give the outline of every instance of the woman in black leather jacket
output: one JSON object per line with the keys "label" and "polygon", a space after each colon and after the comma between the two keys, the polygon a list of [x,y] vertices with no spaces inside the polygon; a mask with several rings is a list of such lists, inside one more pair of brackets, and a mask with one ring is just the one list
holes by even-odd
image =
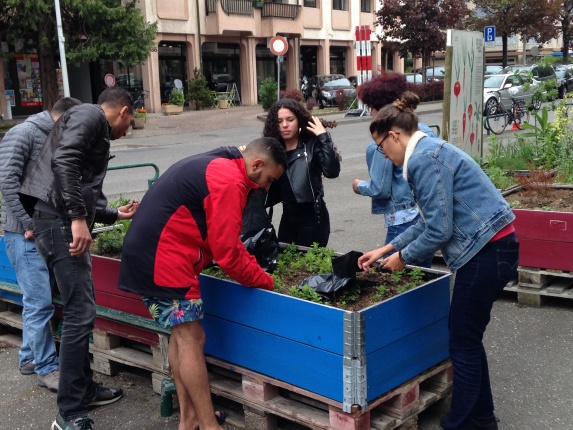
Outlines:
{"label": "woman in black leather jacket", "polygon": [[301,104],[291,98],[283,98],[273,104],[269,110],[262,135],[276,138],[286,147],[288,164],[285,173],[271,185],[266,203],[267,208],[283,202],[283,211],[278,233],[279,242],[290,243],[309,247],[315,242],[322,246],[327,246],[330,233],[330,223],[329,216],[324,200],[322,177],[337,178],[340,171],[340,157],[325,127],[335,127],[337,123],[329,123],[311,115]]}

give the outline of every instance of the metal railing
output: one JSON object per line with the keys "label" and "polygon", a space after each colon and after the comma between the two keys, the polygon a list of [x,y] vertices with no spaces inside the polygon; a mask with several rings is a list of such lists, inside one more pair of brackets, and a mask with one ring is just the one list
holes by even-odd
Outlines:
{"label": "metal railing", "polygon": [[152,178],[148,179],[148,188],[150,188],[154,182],[158,179],[159,173],[159,169],[157,165],[153,163],[147,162],[145,163],[138,163],[122,165],[108,167],[107,169],[108,171],[113,170],[117,170],[130,168],[147,167],[153,167],[155,171],[155,175]]}
{"label": "metal railing", "polygon": [[216,13],[217,11],[217,4],[218,0],[205,0],[206,2],[206,13],[207,15],[210,13]]}
{"label": "metal railing", "polygon": [[220,0],[222,8],[227,14],[232,15],[248,15],[252,16],[254,14],[253,9],[252,0]]}
{"label": "metal railing", "polygon": [[270,3],[266,2],[262,8],[261,17],[273,17],[295,19],[297,18],[301,10],[301,6],[297,5],[277,3]]}

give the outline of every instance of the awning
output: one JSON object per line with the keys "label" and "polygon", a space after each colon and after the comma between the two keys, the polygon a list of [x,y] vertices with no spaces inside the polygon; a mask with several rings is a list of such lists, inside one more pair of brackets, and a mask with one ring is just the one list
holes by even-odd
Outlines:
{"label": "awning", "polygon": [[[556,51],[551,53],[553,54],[551,55],[556,56],[563,56],[563,53],[560,51]],[[573,56],[573,51],[569,51],[569,56]]]}

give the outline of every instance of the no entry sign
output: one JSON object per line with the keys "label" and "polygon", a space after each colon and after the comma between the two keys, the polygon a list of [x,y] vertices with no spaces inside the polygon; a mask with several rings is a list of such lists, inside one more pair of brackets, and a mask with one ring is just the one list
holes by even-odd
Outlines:
{"label": "no entry sign", "polygon": [[104,81],[107,86],[110,87],[114,86],[116,81],[115,78],[116,77],[112,74],[106,74],[104,78]]}
{"label": "no entry sign", "polygon": [[269,46],[270,44],[270,49],[273,54],[278,56],[282,56],[283,55],[287,52],[288,48],[288,44],[286,38],[285,38],[281,36],[276,36],[271,39]]}

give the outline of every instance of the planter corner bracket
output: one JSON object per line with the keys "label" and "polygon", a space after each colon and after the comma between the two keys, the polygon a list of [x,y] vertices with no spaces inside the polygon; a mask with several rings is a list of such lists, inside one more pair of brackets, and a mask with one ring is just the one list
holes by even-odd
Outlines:
{"label": "planter corner bracket", "polygon": [[365,330],[364,315],[358,312],[346,312],[344,318],[344,351],[343,370],[344,390],[343,411],[347,413],[351,413],[354,405],[359,405],[363,412],[367,409],[366,359],[365,346]]}

